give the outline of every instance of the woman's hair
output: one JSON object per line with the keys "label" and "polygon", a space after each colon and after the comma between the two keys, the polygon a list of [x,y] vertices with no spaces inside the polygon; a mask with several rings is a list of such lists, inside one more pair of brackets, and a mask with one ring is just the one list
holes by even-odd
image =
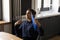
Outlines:
{"label": "woman's hair", "polygon": [[36,11],[32,9],[26,9],[32,12],[32,16],[33,14],[35,17]]}

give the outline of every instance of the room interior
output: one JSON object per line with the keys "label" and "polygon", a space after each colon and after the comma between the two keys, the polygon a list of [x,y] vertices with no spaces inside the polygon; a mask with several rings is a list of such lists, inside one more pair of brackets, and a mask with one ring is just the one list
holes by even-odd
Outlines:
{"label": "room interior", "polygon": [[[59,37],[60,33],[60,0],[0,0],[0,32],[4,32],[9,33],[13,35],[17,36],[15,32],[15,28],[14,30],[15,26],[14,25],[17,20],[22,20],[22,21],[26,20],[25,13],[26,15],[26,10],[29,8],[31,8],[35,10],[36,11],[36,15],[35,18],[38,19],[41,24],[44,31],[42,36],[39,35],[39,38],[36,40],[59,40],[60,36]],[[58,39],[52,38],[56,36],[57,36],[58,34],[58,37],[55,37]]]}

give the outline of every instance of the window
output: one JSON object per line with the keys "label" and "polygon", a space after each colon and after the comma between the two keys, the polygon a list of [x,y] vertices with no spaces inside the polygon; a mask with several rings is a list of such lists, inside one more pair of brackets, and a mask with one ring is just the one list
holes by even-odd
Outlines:
{"label": "window", "polygon": [[[60,5],[60,2],[59,2],[60,0],[39,0],[35,2],[36,3],[36,6],[35,6],[36,8],[35,8],[37,11],[36,12],[38,13],[36,14],[36,18],[50,17],[50,16],[60,15],[60,13],[58,11]],[[38,6],[38,4],[42,6]],[[37,9],[38,9],[38,10]],[[40,10],[39,10],[40,9]]]}
{"label": "window", "polygon": [[39,0],[35,2],[36,4],[35,9],[37,9],[35,10],[40,9],[40,11],[48,11],[53,10],[55,13],[55,11],[58,12],[59,4],[59,0]]}
{"label": "window", "polygon": [[46,11],[50,10],[50,9],[52,6],[51,7],[52,1],[53,0],[41,0],[41,11]]}

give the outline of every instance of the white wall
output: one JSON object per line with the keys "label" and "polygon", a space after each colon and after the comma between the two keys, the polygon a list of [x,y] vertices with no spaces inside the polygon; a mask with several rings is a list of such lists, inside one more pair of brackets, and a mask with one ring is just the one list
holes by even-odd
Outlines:
{"label": "white wall", "polygon": [[59,1],[59,7],[60,5],[60,0]]}
{"label": "white wall", "polygon": [[35,9],[35,0],[32,0],[32,9]]}
{"label": "white wall", "polygon": [[[3,10],[3,20],[7,22],[10,22],[11,17],[10,19],[12,11],[11,10],[10,8],[12,7],[10,6],[11,4],[10,5],[11,0],[2,0]],[[10,24],[5,24],[4,27],[4,32],[6,32],[11,33],[12,29],[12,25]]]}
{"label": "white wall", "polygon": [[41,0],[35,0],[35,9],[36,11],[39,7],[40,10],[41,6]]}
{"label": "white wall", "polygon": [[59,4],[59,0],[53,0],[52,3],[52,8],[53,12],[58,12]]}
{"label": "white wall", "polygon": [[3,10],[3,20],[9,22],[10,22],[10,9],[9,0],[2,0]]}
{"label": "white wall", "polygon": [[37,11],[41,6],[41,4],[38,4],[42,2],[38,2],[42,0],[37,1],[39,0],[32,0],[32,9],[36,10]]}
{"label": "white wall", "polygon": [[46,7],[50,7],[50,1],[52,0],[44,0],[44,9]]}

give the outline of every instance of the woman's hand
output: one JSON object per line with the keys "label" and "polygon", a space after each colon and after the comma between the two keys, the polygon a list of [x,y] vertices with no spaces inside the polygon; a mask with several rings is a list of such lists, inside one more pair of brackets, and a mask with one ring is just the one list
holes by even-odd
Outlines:
{"label": "woman's hand", "polygon": [[22,23],[22,21],[21,20],[17,20],[19,21],[15,22],[14,26],[15,26]]}
{"label": "woman's hand", "polygon": [[39,28],[41,26],[40,22],[36,19],[35,18],[35,22],[38,26]]}

